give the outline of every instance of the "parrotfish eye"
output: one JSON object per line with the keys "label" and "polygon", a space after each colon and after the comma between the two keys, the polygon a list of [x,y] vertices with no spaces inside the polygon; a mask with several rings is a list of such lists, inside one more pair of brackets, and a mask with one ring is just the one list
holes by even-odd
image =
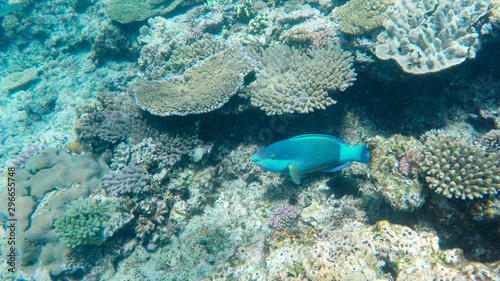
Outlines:
{"label": "parrotfish eye", "polygon": [[276,155],[274,154],[272,154],[271,157],[271,159],[276,159]]}

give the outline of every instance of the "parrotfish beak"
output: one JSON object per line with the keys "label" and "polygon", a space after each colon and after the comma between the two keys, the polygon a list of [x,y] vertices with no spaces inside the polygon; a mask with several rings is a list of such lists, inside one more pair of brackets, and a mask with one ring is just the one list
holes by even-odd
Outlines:
{"label": "parrotfish beak", "polygon": [[264,164],[260,158],[257,154],[257,153],[253,155],[252,160],[254,163],[255,164],[262,168]]}

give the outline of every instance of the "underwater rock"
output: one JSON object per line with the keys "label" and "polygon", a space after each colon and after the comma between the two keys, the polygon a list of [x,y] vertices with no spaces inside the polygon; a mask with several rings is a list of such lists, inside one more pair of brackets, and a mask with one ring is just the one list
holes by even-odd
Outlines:
{"label": "underwater rock", "polygon": [[422,193],[423,187],[416,178],[403,175],[399,170],[399,165],[400,159],[404,157],[406,152],[422,146],[418,140],[412,137],[406,137],[398,134],[386,139],[381,136],[377,136],[370,138],[366,138],[365,141],[370,149],[371,159],[368,172],[368,177],[375,186],[386,202],[391,205],[394,209],[404,211],[412,211],[422,206],[425,200]]}

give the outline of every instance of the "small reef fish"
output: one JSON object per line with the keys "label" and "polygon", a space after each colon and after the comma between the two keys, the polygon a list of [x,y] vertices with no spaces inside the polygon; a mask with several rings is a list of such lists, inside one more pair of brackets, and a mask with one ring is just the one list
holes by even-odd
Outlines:
{"label": "small reef fish", "polygon": [[18,10],[22,10],[23,8],[20,3],[12,4],[12,5],[4,3],[0,3],[0,17],[1,17],[13,11]]}
{"label": "small reef fish", "polygon": [[308,135],[302,135],[274,143],[253,155],[253,162],[264,170],[273,172],[284,173],[289,172],[292,179],[295,184],[300,184],[303,174],[319,171],[326,172],[332,172],[341,170],[350,166],[349,161],[355,161],[363,163],[369,163],[370,159],[370,154],[365,144],[356,146],[352,146],[337,137],[319,134],[310,134]]}

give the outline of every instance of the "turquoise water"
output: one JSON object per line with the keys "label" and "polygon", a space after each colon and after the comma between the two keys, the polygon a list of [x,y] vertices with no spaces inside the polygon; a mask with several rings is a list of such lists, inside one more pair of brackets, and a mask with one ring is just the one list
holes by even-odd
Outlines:
{"label": "turquoise water", "polygon": [[[0,280],[500,280],[499,210],[500,170],[500,54],[497,49],[500,7],[498,1],[314,1],[228,1],[46,0],[42,1],[10,1],[0,4],[0,144],[1,177]],[[310,149],[293,146],[293,151],[271,151],[267,157],[284,167],[284,174],[267,171],[252,162],[252,155],[275,142],[306,134],[333,135],[352,146],[365,144],[370,152],[370,164],[354,162],[340,171],[324,172],[340,159],[323,159],[324,168],[309,153],[300,157],[315,169],[296,171],[297,159],[281,159]],[[342,146],[335,146],[335,157],[343,158]],[[290,176],[304,176],[295,184]]]}

